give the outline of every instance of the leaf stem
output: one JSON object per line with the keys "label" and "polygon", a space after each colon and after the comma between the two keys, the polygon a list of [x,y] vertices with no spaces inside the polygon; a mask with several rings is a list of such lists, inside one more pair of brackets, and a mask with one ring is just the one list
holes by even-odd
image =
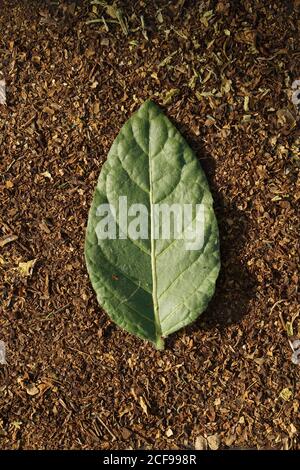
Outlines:
{"label": "leaf stem", "polygon": [[165,342],[163,338],[161,336],[159,337],[158,337],[155,344],[155,348],[160,351],[164,350],[165,346]]}

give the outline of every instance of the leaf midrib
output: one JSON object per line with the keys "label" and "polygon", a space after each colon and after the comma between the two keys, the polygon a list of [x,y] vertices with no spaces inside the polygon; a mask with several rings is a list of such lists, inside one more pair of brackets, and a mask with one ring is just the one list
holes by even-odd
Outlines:
{"label": "leaf midrib", "polygon": [[164,342],[162,338],[162,332],[159,314],[159,307],[157,293],[157,271],[156,267],[155,246],[154,228],[153,205],[153,191],[152,168],[152,161],[150,139],[151,134],[150,130],[151,126],[151,121],[149,117],[149,110],[148,112],[148,120],[149,124],[148,135],[148,147],[149,169],[149,187],[150,209],[151,241],[151,268],[153,285],[152,286],[152,293],[154,313],[155,326],[156,334],[156,345],[157,349],[164,349]]}

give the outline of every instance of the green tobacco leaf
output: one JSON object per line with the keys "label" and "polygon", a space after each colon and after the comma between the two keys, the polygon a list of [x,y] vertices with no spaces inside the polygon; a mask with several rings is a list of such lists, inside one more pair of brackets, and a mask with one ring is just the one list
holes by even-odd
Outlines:
{"label": "green tobacco leaf", "polygon": [[[126,122],[113,144],[100,174],[89,215],[85,246],[86,263],[91,281],[99,303],[116,323],[129,332],[154,343],[158,349],[163,349],[165,337],[194,321],[206,308],[213,294],[220,266],[218,228],[213,209],[213,202],[205,175],[196,157],[184,139],[156,104],[147,100],[137,112]],[[169,205],[202,204],[204,212],[203,246],[199,249],[187,249],[187,236],[192,225],[183,227],[181,238],[157,239],[156,230],[163,221],[155,219],[153,207],[162,204]],[[138,239],[125,237],[124,226],[120,223],[125,214],[119,210],[120,197],[126,196],[128,209],[132,204],[143,204],[148,210],[147,236]],[[116,222],[116,239],[102,239],[99,235],[99,224],[102,217],[97,209],[103,204],[109,204],[116,209],[110,221]],[[193,215],[192,224],[197,216]]]}

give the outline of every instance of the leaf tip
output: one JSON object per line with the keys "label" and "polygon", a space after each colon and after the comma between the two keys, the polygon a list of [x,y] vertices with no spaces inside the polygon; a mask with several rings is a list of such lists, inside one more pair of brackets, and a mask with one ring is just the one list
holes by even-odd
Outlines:
{"label": "leaf tip", "polygon": [[145,100],[142,104],[140,108],[140,109],[143,108],[147,108],[148,110],[152,108],[153,109],[158,109],[160,110],[159,106],[153,101],[149,98],[150,99]]}

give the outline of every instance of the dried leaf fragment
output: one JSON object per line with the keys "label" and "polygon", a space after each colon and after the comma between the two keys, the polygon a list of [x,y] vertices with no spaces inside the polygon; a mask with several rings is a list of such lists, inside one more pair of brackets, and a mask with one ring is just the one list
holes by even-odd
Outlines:
{"label": "dried leaf fragment", "polygon": [[290,424],[291,434],[296,434],[297,433],[297,429],[295,425],[292,423]]}
{"label": "dried leaf fragment", "polygon": [[13,420],[12,425],[13,427],[18,430],[19,429],[21,428],[22,422],[23,421],[16,421],[18,420],[14,421]]}
{"label": "dried leaf fragment", "polygon": [[173,88],[166,92],[163,102],[164,105],[169,104],[172,100],[174,96],[178,95],[178,94],[180,90],[177,88]]}
{"label": "dried leaf fragment", "polygon": [[209,448],[212,450],[217,450],[219,448],[220,444],[220,436],[217,434],[213,434],[215,435],[208,436],[207,440]]}
{"label": "dried leaf fragment", "polygon": [[41,176],[45,176],[44,177],[49,179],[52,180],[52,174],[51,176],[50,172],[46,171],[44,172],[43,173],[42,171]]}
{"label": "dried leaf fragment", "polygon": [[257,34],[255,30],[247,29],[246,29],[236,33],[235,38],[238,42],[246,44],[255,46],[256,44],[256,40]]}
{"label": "dried leaf fragment", "polygon": [[221,91],[223,93],[229,93],[230,89],[231,91],[232,80],[224,78],[222,82]]}
{"label": "dried leaf fragment", "polygon": [[7,189],[12,189],[14,185],[12,181],[8,180],[7,180],[5,185]]}
{"label": "dried leaf fragment", "polygon": [[293,326],[292,322],[288,321],[286,323],[286,330],[289,337],[293,336],[294,334],[293,330]]}
{"label": "dried leaf fragment", "polygon": [[280,396],[283,400],[288,401],[289,401],[292,395],[292,393],[290,389],[289,388],[285,388],[280,392]]}
{"label": "dried leaf fragment", "polygon": [[132,435],[132,431],[127,428],[123,428],[121,432],[122,437],[124,440],[128,440]]}
{"label": "dried leaf fragment", "polygon": [[33,396],[37,395],[39,392],[39,388],[34,384],[28,384],[26,387],[26,391],[28,395]]}
{"label": "dried leaf fragment", "polygon": [[145,414],[148,415],[148,409],[146,404],[143,398],[144,397],[139,397],[139,402],[142,409]]}
{"label": "dried leaf fragment", "polygon": [[42,110],[42,112],[46,114],[52,115],[56,112],[53,109],[48,106],[44,106]]}
{"label": "dried leaf fragment", "polygon": [[291,113],[289,109],[279,109],[276,114],[277,114],[278,124],[281,126],[287,127],[289,129],[293,129],[296,125],[296,121],[295,116]]}
{"label": "dried leaf fragment", "polygon": [[245,96],[244,99],[244,104],[243,108],[244,106],[244,111],[247,112],[249,111],[249,96]]}
{"label": "dried leaf fragment", "polygon": [[1,248],[5,246],[5,245],[14,241],[18,239],[18,236],[16,235],[10,234],[12,235],[7,235],[0,239],[0,246]]}
{"label": "dried leaf fragment", "polygon": [[21,275],[26,277],[32,275],[33,269],[34,266],[37,260],[38,259],[34,259],[26,262],[20,262],[18,266],[18,269]]}
{"label": "dried leaf fragment", "polygon": [[200,435],[201,436],[197,436],[195,442],[195,450],[207,450],[208,446],[207,439],[205,437]]}

